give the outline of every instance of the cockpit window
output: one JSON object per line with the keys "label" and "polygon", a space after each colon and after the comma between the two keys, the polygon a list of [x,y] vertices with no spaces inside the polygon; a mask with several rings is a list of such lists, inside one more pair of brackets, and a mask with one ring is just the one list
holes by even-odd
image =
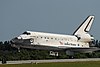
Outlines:
{"label": "cockpit window", "polygon": [[22,34],[30,35],[30,33],[29,32],[25,32]]}

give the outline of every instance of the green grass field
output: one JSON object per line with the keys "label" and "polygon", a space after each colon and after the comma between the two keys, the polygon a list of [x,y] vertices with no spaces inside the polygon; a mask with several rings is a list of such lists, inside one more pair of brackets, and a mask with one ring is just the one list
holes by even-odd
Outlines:
{"label": "green grass field", "polygon": [[55,63],[45,63],[31,64],[1,64],[0,67],[100,67],[100,61],[95,61],[93,62],[69,62]]}

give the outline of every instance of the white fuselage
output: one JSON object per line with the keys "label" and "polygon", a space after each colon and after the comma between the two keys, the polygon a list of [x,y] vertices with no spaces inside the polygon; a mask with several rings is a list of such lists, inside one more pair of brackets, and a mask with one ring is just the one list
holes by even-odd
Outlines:
{"label": "white fuselage", "polygon": [[12,41],[16,44],[16,43],[20,44],[24,44],[24,48],[26,44],[27,46],[26,47],[27,49],[28,45],[34,46],[34,49],[44,49],[42,48],[47,49],[45,48],[49,49],[49,47],[59,48],[60,49],[75,48],[89,48],[89,43],[80,41],[78,39],[76,36],[68,35],[54,34],[48,33],[38,32],[34,32],[28,31],[26,32],[30,34],[25,34],[25,33],[21,35],[16,38],[15,37]]}

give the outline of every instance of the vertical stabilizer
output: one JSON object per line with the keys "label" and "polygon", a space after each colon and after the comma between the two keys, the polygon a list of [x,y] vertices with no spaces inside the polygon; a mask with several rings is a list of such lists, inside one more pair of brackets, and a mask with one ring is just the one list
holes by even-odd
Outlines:
{"label": "vertical stabilizer", "polygon": [[90,29],[92,25],[94,18],[94,16],[88,16],[84,22],[77,28],[73,34],[73,35],[77,35],[86,34],[88,32],[89,32]]}

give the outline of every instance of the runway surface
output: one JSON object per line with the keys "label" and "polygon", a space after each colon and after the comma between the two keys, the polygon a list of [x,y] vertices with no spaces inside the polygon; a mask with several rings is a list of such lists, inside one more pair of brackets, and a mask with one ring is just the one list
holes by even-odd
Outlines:
{"label": "runway surface", "polygon": [[[88,58],[86,59],[58,59],[46,60],[26,60],[14,61],[7,61],[6,65],[7,64],[17,64],[30,63],[37,63],[35,64],[40,63],[44,63],[57,62],[74,62],[87,61],[100,61],[100,58]],[[2,64],[2,61],[0,61],[0,64]]]}

